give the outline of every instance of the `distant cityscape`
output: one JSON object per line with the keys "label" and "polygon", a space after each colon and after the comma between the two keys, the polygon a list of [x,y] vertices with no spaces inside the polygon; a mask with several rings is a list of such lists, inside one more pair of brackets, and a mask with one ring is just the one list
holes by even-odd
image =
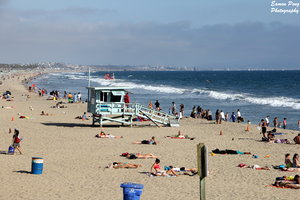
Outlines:
{"label": "distant cityscape", "polygon": [[288,70],[300,70],[300,67],[296,69],[274,68],[274,69],[270,68],[266,69],[258,67],[246,68],[241,69],[237,68],[224,67],[214,68],[209,67],[209,68],[194,66],[195,67],[187,66],[180,66],[158,65],[133,65],[135,66],[129,65],[80,65],[63,63],[53,62],[40,62],[42,63],[26,64],[0,64],[0,72],[3,72],[13,70],[25,70],[29,69],[37,71],[56,71],[60,70],[69,71],[88,71],[89,69],[92,71],[274,71],[283,70],[281,71]]}

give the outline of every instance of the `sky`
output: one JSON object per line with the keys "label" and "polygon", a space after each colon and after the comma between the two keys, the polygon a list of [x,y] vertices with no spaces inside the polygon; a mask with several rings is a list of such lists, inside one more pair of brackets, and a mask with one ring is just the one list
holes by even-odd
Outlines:
{"label": "sky", "polygon": [[[48,62],[59,62],[88,65],[154,65],[189,66],[201,68],[231,68],[300,69],[300,13],[271,13],[271,8],[300,10],[300,6],[271,6],[272,0],[227,0],[223,1],[201,0],[0,0],[0,63],[25,63]],[[275,2],[288,3],[288,0],[279,0]],[[294,0],[293,3],[300,3],[300,0]]]}

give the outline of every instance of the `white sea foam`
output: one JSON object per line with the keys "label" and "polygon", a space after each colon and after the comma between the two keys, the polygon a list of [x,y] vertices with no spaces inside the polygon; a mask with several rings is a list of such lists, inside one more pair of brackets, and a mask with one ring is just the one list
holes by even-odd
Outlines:
{"label": "white sea foam", "polygon": [[268,105],[274,107],[289,107],[295,109],[300,109],[300,100],[298,99],[283,97],[271,97],[267,98],[259,97],[255,97],[245,93],[243,94],[228,93],[222,92],[214,91],[199,89],[195,89],[191,92],[197,94],[206,95],[215,99],[226,100],[237,101],[235,100],[241,101],[250,102],[249,103],[261,105]]}
{"label": "white sea foam", "polygon": [[[183,93],[187,94],[191,93],[192,94],[205,95],[215,99],[223,100],[238,101],[242,101],[254,104],[263,105],[268,105],[274,107],[287,107],[295,109],[300,110],[300,99],[297,99],[285,97],[271,97],[267,98],[263,97],[256,97],[250,94],[244,93],[222,92],[210,90],[206,88],[200,89],[194,89],[190,90],[182,88],[178,88],[170,86],[164,85],[152,85],[140,84],[121,79],[110,80],[106,80],[102,78],[91,77],[91,81],[99,83],[102,86],[125,86],[134,89],[140,89],[157,92],[171,94],[183,94]],[[88,78],[85,76],[83,76],[83,73],[73,73],[71,74],[65,74],[70,79],[81,79],[85,80]]]}
{"label": "white sea foam", "polygon": [[182,94],[187,91],[185,90],[187,89],[177,88],[173,87],[164,85],[156,85],[158,86],[152,85],[138,84],[133,82],[129,82],[121,79],[109,80],[102,79],[98,78],[91,78],[91,81],[96,82],[103,86],[125,86],[134,89],[141,89],[158,92],[162,93],[177,94]]}

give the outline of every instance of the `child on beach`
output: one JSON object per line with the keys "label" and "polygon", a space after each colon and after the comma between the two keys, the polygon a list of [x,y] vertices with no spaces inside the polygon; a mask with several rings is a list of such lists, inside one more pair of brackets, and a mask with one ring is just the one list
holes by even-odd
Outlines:
{"label": "child on beach", "polygon": [[13,142],[12,146],[19,151],[20,154],[23,154],[20,147],[21,138],[19,136],[19,130],[15,129],[12,141],[12,144]]}

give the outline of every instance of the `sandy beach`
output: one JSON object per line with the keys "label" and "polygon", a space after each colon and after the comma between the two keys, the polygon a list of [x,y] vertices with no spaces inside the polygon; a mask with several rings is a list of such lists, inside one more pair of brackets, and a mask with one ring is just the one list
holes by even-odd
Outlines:
{"label": "sandy beach", "polygon": [[[251,155],[208,155],[210,175],[206,179],[206,193],[207,199],[275,199],[297,199],[299,195],[299,190],[265,187],[274,183],[276,177],[283,176],[292,176],[300,173],[286,172],[273,169],[272,165],[284,164],[284,154],[300,153],[300,145],[290,144],[277,144],[261,142],[261,135],[255,124],[252,124],[249,132],[245,132],[246,123],[229,123],[215,124],[206,120],[187,118],[180,121],[180,127],[164,127],[158,128],[154,126],[116,127],[104,127],[104,132],[123,137],[122,139],[100,139],[93,137],[100,132],[100,127],[91,127],[91,120],[74,119],[86,111],[86,103],[66,104],[67,108],[51,108],[57,102],[39,96],[35,93],[28,92],[21,81],[35,74],[23,73],[3,81],[0,87],[1,94],[7,90],[12,91],[13,101],[0,100],[0,135],[0,157],[1,167],[0,174],[1,180],[0,199],[67,199],[100,199],[105,200],[122,199],[123,194],[119,184],[126,182],[142,183],[145,187],[141,199],[150,200],[156,199],[169,200],[173,199],[184,200],[192,200],[199,199],[199,177],[182,175],[177,177],[150,177],[144,172],[148,172],[155,159],[144,159],[128,160],[118,155],[125,152],[136,153],[152,153],[158,156],[161,161],[161,166],[169,165],[188,168],[197,167],[196,147],[198,143],[205,143],[210,152],[214,149],[230,149],[251,152]],[[12,140],[13,133],[9,133],[9,129],[19,128],[22,140],[21,145],[24,155],[6,155],[7,150]],[[42,175],[31,175],[31,159],[36,156],[42,157],[44,161],[44,170]],[[136,169],[105,169],[106,165],[115,161],[128,162],[143,165]],[[174,135],[179,131],[196,138],[192,140],[186,140],[166,139],[165,136]],[[132,144],[132,142],[147,139],[153,136],[157,137],[158,145],[144,145]],[[286,138],[291,141],[300,131],[280,129],[276,130],[286,134],[276,138]],[[252,165],[269,166],[272,170],[259,170],[236,167],[241,163]],[[41,111],[48,112],[50,116],[40,116]],[[30,119],[19,119],[21,115],[28,116]],[[253,158],[252,154],[259,155],[257,159]],[[222,131],[223,135],[218,134]]]}

